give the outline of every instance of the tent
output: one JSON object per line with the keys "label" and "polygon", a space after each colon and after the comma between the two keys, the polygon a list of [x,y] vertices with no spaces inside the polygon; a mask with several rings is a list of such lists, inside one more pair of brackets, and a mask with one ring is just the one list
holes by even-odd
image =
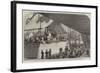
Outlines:
{"label": "tent", "polygon": [[85,14],[68,14],[54,13],[43,13],[41,14],[49,18],[54,20],[55,21],[59,23],[62,23],[71,28],[74,29],[79,32],[82,33],[90,34],[90,20],[89,16],[88,16]]}
{"label": "tent", "polygon": [[46,27],[48,31],[54,32],[58,34],[62,34],[66,33],[66,32],[61,25],[61,24],[54,21],[54,22],[49,25]]}

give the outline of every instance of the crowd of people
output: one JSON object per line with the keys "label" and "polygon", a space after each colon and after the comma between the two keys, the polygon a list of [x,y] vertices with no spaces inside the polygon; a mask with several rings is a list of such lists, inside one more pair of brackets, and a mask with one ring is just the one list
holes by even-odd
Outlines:
{"label": "crowd of people", "polygon": [[44,32],[43,34],[31,35],[28,36],[28,38],[24,38],[24,41],[27,42],[40,43],[45,44],[43,43],[48,43],[58,41],[62,41],[67,39],[64,38],[67,38],[62,35],[64,34],[59,34],[52,32]]}
{"label": "crowd of people", "polygon": [[82,45],[80,46],[74,47],[70,47],[70,49],[67,45],[63,51],[63,48],[59,48],[59,53],[53,54],[52,53],[52,49],[49,49],[49,51],[45,50],[46,51],[42,50],[41,51],[41,59],[54,59],[67,58],[74,58],[83,57],[81,56],[86,57],[87,56],[88,58],[89,54],[89,49],[86,49],[86,47]]}
{"label": "crowd of people", "polygon": [[40,43],[42,43],[43,44],[52,42],[59,41],[59,42],[64,40],[66,42],[68,41],[72,43],[68,43],[66,44],[68,45],[69,44],[69,46],[64,47],[66,48],[61,48],[63,47],[59,48],[58,47],[59,53],[53,54],[52,53],[52,48],[51,48],[47,50],[41,50],[41,59],[52,59],[67,58],[75,58],[83,56],[89,56],[90,54],[90,48],[89,50],[90,47],[85,46],[88,45],[88,44],[84,42],[85,43],[80,43],[83,41],[79,42],[80,40],[81,39],[76,39],[76,36],[75,39],[70,39],[72,38],[65,36],[67,35],[63,36],[65,34],[56,34],[58,33],[47,31],[49,32],[44,32],[43,34],[39,34],[35,36],[33,35],[31,35],[27,40],[25,37],[24,41],[30,43],[28,42],[33,43],[37,43],[35,44]]}

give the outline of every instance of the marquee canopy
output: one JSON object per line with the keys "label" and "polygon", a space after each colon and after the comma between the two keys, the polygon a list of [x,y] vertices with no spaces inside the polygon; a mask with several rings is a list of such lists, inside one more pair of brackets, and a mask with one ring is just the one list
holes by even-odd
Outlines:
{"label": "marquee canopy", "polygon": [[88,16],[86,15],[72,14],[62,14],[48,13],[40,13],[43,15],[49,18],[54,20],[55,21],[59,23],[62,23],[69,27],[74,29],[81,33],[84,33],[89,35],[90,33],[90,20]]}

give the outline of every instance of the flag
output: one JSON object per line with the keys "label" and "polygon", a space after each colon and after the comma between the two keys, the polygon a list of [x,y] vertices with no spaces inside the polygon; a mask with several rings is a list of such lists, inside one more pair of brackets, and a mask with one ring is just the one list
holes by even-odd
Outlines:
{"label": "flag", "polygon": [[29,18],[26,19],[26,24],[28,24],[34,17],[37,13],[33,13],[33,15]]}

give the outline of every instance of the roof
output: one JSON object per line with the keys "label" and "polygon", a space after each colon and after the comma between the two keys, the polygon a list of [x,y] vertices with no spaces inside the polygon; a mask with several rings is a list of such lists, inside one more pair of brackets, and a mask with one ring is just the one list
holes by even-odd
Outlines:
{"label": "roof", "polygon": [[90,20],[88,16],[86,15],[72,14],[63,14],[49,13],[42,13],[43,15],[49,18],[54,20],[55,21],[59,23],[65,24],[67,26],[76,30],[81,33],[85,33],[90,34]]}
{"label": "roof", "polygon": [[47,27],[48,30],[59,34],[63,33],[67,33],[66,32],[61,25],[61,24],[54,22],[52,23],[48,26]]}

